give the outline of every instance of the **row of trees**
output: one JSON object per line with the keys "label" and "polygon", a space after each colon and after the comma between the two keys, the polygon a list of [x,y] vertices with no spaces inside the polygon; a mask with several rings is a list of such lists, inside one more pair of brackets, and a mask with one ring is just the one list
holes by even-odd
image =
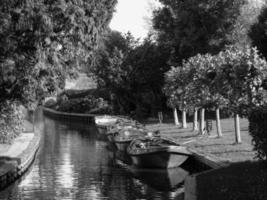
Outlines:
{"label": "row of trees", "polygon": [[[236,141],[237,143],[241,142],[239,123],[239,115],[247,117],[249,112],[253,107],[262,105],[264,101],[263,97],[266,86],[267,74],[267,64],[265,59],[260,58],[257,49],[248,47],[244,48],[239,48],[234,46],[230,46],[216,55],[206,54],[199,54],[190,58],[180,66],[174,67],[166,73],[165,93],[169,98],[170,105],[175,109],[178,105],[183,112],[190,111],[194,111],[194,130],[197,130],[197,119],[196,114],[198,109],[202,109],[202,113],[201,118],[204,119],[204,109],[216,110],[217,133],[220,138],[222,134],[220,123],[219,112],[219,108],[225,108],[235,114]],[[203,127],[204,129],[203,119],[202,121],[199,133],[203,134]]]}
{"label": "row of trees", "polygon": [[[173,0],[175,1],[164,0],[160,0],[163,6],[154,12],[153,23],[153,27],[156,32],[158,43],[164,43],[171,49],[168,64],[174,66],[166,73],[164,91],[168,99],[168,105],[174,109],[174,115],[176,124],[178,123],[177,112],[177,108],[182,111],[183,121],[182,127],[186,127],[186,111],[194,114],[194,130],[198,130],[197,123],[197,118],[198,110],[201,110],[201,114],[200,133],[203,134],[204,127],[205,109],[216,111],[217,131],[220,138],[222,135],[219,119],[219,110],[223,109],[235,114],[236,134],[236,142],[241,142],[239,131],[239,116],[247,116],[253,106],[258,106],[263,104],[263,88],[265,87],[266,69],[264,57],[266,58],[266,10],[264,1],[248,1],[244,0],[224,1],[220,0],[210,1],[199,1],[195,0],[185,1]],[[250,48],[254,46],[258,48],[259,52],[254,48]]]}
{"label": "row of trees", "polygon": [[[0,91],[1,130],[0,140],[4,140],[9,133],[12,135],[12,131],[2,131],[9,127],[18,127],[10,124],[10,113],[18,111],[17,107],[22,104],[29,109],[34,109],[45,97],[57,92],[64,87],[66,77],[71,76],[75,76],[75,71],[92,59],[94,51],[112,16],[117,0],[95,0],[91,1],[81,0],[13,0],[1,0],[0,9]],[[14,128],[14,132],[18,132]]]}
{"label": "row of trees", "polygon": [[[152,19],[153,30],[152,35],[149,36],[142,42],[135,39],[129,34],[123,35],[117,32],[111,31],[107,33],[97,51],[95,58],[89,67],[89,71],[95,75],[101,88],[106,88],[110,94],[111,100],[115,113],[127,114],[134,113],[136,117],[156,116],[157,112],[166,109],[166,96],[162,91],[162,87],[164,83],[164,73],[170,69],[170,66],[183,66],[186,60],[199,54],[212,57],[220,52],[228,45],[233,45],[246,49],[248,45],[253,44],[257,38],[250,36],[263,25],[256,26],[257,17],[261,12],[263,4],[245,0],[214,0],[206,1],[192,0],[188,1],[172,0],[160,0],[162,6],[154,11]],[[181,108],[189,106],[181,104],[177,94],[167,102],[172,107],[179,104]],[[183,80],[179,80],[182,84],[191,82],[192,74],[184,75]],[[206,65],[199,60],[195,68]],[[186,73],[181,69],[176,67],[177,73]],[[199,93],[204,88],[198,87]],[[169,93],[165,91],[168,97],[170,97]],[[252,25],[257,27],[251,29]],[[173,87],[170,83],[169,88]]]}

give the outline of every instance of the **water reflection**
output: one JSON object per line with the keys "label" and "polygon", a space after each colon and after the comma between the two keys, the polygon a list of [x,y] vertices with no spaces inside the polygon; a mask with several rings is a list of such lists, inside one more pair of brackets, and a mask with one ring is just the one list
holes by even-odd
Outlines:
{"label": "water reflection", "polygon": [[144,170],[127,168],[125,164],[121,165],[117,163],[123,163],[122,159],[118,159],[118,153],[112,151],[108,148],[106,142],[97,138],[97,132],[96,128],[85,124],[66,124],[45,118],[44,134],[43,143],[35,162],[27,174],[14,184],[0,193],[0,199],[59,199],[87,199],[91,200],[104,199],[121,199],[125,200],[144,199],[162,199],[166,200],[171,199],[183,199],[183,180],[188,172],[180,168],[168,170]]}
{"label": "water reflection", "polygon": [[181,168],[175,168],[164,170],[152,170],[142,169],[132,168],[130,171],[133,175],[135,177],[147,184],[160,191],[174,191],[178,188],[182,188],[184,180],[187,175],[189,175],[189,173],[183,169]]}

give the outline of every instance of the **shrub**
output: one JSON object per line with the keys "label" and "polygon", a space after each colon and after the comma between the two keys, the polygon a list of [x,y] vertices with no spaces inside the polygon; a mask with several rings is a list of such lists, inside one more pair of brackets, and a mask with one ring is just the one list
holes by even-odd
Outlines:
{"label": "shrub", "polygon": [[252,137],[254,148],[257,152],[257,157],[261,159],[266,160],[267,156],[267,104],[264,105],[253,109],[252,110],[249,116],[249,131]]}
{"label": "shrub", "polygon": [[22,131],[22,127],[23,113],[19,105],[15,102],[6,101],[1,105],[0,110],[0,143],[9,143]]}
{"label": "shrub", "polygon": [[72,99],[64,98],[58,101],[58,105],[57,110],[60,111],[64,112],[81,113],[96,113],[100,112],[102,113],[106,111],[110,113],[110,107],[107,103],[106,101],[101,98],[97,98],[93,96],[89,95],[86,96],[82,98],[74,98]]}

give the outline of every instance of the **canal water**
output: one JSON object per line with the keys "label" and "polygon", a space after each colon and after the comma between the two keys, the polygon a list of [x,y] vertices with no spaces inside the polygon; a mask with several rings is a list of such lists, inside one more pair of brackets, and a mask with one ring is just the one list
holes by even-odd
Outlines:
{"label": "canal water", "polygon": [[184,179],[188,174],[193,173],[183,168],[176,168],[168,170],[155,170],[137,169],[129,167],[122,162],[121,155],[113,150],[105,141],[99,138],[96,127],[77,123],[67,123],[45,118],[44,120],[42,145],[33,164],[24,176],[9,187],[0,192],[0,199],[8,199],[13,200],[22,199],[43,200],[82,199],[95,200],[101,199],[120,200],[178,200],[183,199],[183,183]]}

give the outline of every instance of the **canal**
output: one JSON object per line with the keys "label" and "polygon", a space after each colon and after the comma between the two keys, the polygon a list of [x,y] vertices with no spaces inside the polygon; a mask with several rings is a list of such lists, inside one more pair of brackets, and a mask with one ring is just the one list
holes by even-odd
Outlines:
{"label": "canal", "polygon": [[108,146],[106,141],[98,138],[98,134],[96,127],[78,123],[69,123],[57,121],[47,118],[43,118],[43,134],[42,143],[33,165],[22,178],[17,181],[11,186],[0,192],[0,199],[8,199],[12,200],[23,199],[40,199],[45,200],[60,199],[83,199],[96,200],[101,199],[128,200],[145,199],[158,200],[162,199],[167,200],[175,199],[178,200],[183,199],[183,182],[185,177],[194,171],[186,167],[166,170],[155,170],[135,169],[123,164],[118,153]]}

